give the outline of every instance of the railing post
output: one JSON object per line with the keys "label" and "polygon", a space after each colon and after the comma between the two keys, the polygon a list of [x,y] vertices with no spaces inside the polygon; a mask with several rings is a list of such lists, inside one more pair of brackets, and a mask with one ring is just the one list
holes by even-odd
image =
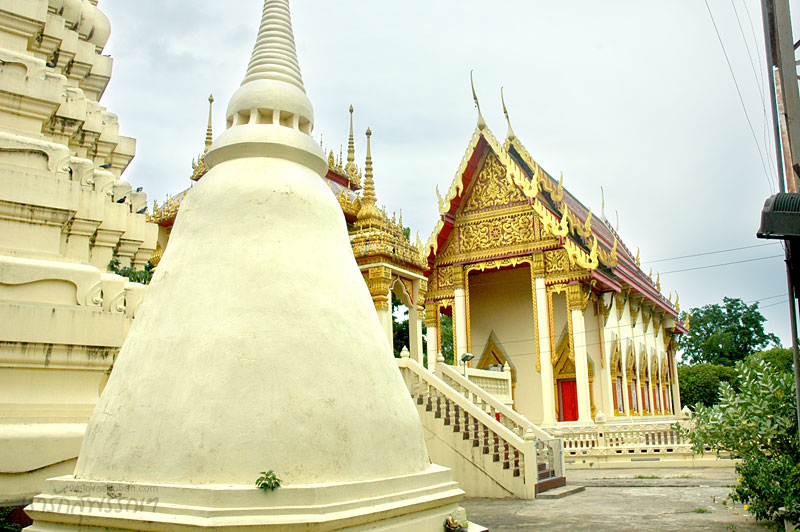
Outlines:
{"label": "railing post", "polygon": [[596,421],[595,430],[597,434],[596,440],[597,442],[597,447],[607,447],[606,424],[606,420],[605,416],[602,411],[598,411],[596,415]]}
{"label": "railing post", "polygon": [[536,436],[533,430],[528,427],[523,436],[523,450],[524,468],[525,496],[529,499],[535,498],[539,472],[538,469],[538,462],[536,440]]}

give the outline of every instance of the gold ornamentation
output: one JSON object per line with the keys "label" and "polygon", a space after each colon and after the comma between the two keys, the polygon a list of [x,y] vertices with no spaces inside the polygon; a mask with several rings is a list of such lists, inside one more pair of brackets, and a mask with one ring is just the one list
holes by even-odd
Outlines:
{"label": "gold ornamentation", "polygon": [[506,267],[512,267],[527,263],[528,264],[532,263],[532,257],[510,257],[510,258],[491,260],[465,266],[465,270],[467,273],[473,271],[480,271],[482,272],[486,270],[499,269]]}
{"label": "gold ornamentation", "polygon": [[590,300],[591,292],[586,286],[580,283],[567,285],[567,296],[568,308],[570,311],[575,310],[579,310],[583,313],[586,309]]}
{"label": "gold ornamentation", "polygon": [[631,327],[635,327],[636,322],[637,320],[642,306],[640,302],[635,299],[637,298],[631,297],[629,300],[630,311],[631,321]]}
{"label": "gold ornamentation", "polygon": [[618,321],[621,320],[625,305],[628,300],[628,293],[629,292],[625,291],[614,295],[615,304],[617,313],[617,317]]}
{"label": "gold ornamentation", "polygon": [[[531,291],[534,331],[534,346],[536,354],[536,368],[537,372],[541,373],[541,352],[539,334],[539,326],[537,300],[536,277],[543,275],[544,265],[544,253],[538,253],[531,256],[531,276],[530,280],[531,284]],[[541,268],[537,270],[538,263],[541,262]]]}
{"label": "gold ornamentation", "polygon": [[614,304],[613,296],[609,298],[609,303],[606,307],[605,300],[605,296],[601,294],[601,297],[598,297],[598,305],[599,311],[603,318],[603,326],[606,326],[610,316],[611,310]]}
{"label": "gold ornamentation", "polygon": [[536,239],[535,228],[535,217],[532,212],[524,215],[502,217],[466,224],[458,228],[458,233],[460,237],[460,252],[468,254],[473,252],[504,248],[529,242]]}
{"label": "gold ornamentation", "polygon": [[544,276],[546,269],[546,253],[542,252],[532,254],[531,267],[532,274],[534,274],[537,276]]}
{"label": "gold ornamentation", "polygon": [[614,243],[611,251],[607,252],[601,248],[598,251],[598,257],[601,263],[603,263],[606,267],[611,268],[615,268],[618,264],[618,255],[617,251],[618,247],[618,240],[616,236],[615,237]]}
{"label": "gold ornamentation", "polygon": [[525,203],[525,198],[518,187],[510,180],[506,178],[507,172],[495,154],[490,152],[485,159],[483,167],[475,182],[470,188],[467,201],[462,211],[464,214],[474,212],[501,207],[505,207],[515,203]]}

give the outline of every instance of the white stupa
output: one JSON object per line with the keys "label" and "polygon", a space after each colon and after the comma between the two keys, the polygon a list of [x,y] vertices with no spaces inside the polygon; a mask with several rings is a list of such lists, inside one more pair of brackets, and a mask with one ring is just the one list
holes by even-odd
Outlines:
{"label": "white stupa", "polygon": [[[27,510],[34,519],[33,531],[64,530],[67,524],[81,530],[183,530],[187,528],[293,530],[441,531],[444,518],[455,509],[463,493],[452,480],[448,469],[430,464],[418,415],[392,357],[365,284],[353,257],[341,208],[321,178],[328,166],[319,145],[310,137],[314,114],[302,81],[292,33],[288,0],[266,0],[259,34],[246,77],[227,108],[228,130],[217,139],[205,158],[210,170],[183,201],[170,241],[105,390],[91,418],[74,476],[51,479]],[[275,470],[283,486],[269,493],[256,489],[253,483],[264,470]]]}

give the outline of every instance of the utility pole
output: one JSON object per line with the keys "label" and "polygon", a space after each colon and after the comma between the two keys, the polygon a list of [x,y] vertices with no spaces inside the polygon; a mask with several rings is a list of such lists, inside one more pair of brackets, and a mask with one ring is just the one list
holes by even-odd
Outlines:
{"label": "utility pole", "polygon": [[[798,189],[797,184],[800,176],[800,97],[795,51],[800,43],[795,44],[792,32],[789,0],[762,0],[762,4],[765,34],[765,46],[771,95],[770,99],[772,111],[780,192],[796,193]],[[797,321],[792,254],[792,243],[798,239],[787,238],[784,245],[787,276],[792,343],[798,431],[800,437],[800,357],[798,353]]]}

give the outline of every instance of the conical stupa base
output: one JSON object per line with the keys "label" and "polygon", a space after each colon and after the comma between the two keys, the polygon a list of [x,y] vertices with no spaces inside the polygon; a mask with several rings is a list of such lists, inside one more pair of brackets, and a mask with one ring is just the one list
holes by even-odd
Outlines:
{"label": "conical stupa base", "polygon": [[171,532],[189,530],[251,531],[256,530],[289,532],[304,531],[440,532],[448,515],[454,512],[463,493],[451,479],[450,470],[433,465],[427,472],[378,480],[335,484],[293,486],[269,492],[254,490],[251,486],[167,485],[136,483],[111,483],[62,477],[47,481],[44,494],[38,495],[26,510],[36,522],[26,531],[47,532],[78,530],[90,532],[131,531]]}

